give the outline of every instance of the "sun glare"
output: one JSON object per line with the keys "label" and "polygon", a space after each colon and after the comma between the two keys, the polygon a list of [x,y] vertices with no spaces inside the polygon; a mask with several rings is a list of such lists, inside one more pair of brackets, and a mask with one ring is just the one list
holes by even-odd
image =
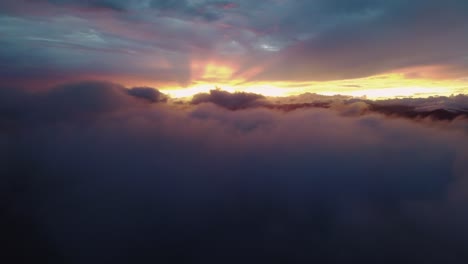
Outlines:
{"label": "sun glare", "polygon": [[217,89],[219,89],[230,92],[236,92],[236,90],[232,87],[227,86],[223,85],[209,84],[200,84],[192,86],[186,88],[172,89],[162,90],[162,91],[170,96],[170,97],[175,98],[188,98],[192,97],[197,94],[202,93],[207,93],[212,90]]}

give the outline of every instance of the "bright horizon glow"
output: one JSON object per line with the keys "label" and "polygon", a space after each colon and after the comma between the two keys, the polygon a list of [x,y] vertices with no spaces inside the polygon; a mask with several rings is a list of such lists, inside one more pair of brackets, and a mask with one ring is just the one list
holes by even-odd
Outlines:
{"label": "bright horizon glow", "polygon": [[202,84],[198,85],[195,85],[190,87],[178,89],[167,89],[160,90],[163,92],[169,95],[170,97],[175,98],[190,98],[197,94],[202,93],[206,93],[217,88],[221,89],[222,90],[227,91],[232,93],[237,91],[233,88],[234,87],[224,85],[220,86],[216,84]]}
{"label": "bright horizon glow", "polygon": [[269,97],[282,97],[302,94],[307,93],[314,93],[324,95],[346,95],[356,97],[365,97],[369,99],[386,99],[402,97],[419,97],[421,98],[433,96],[449,96],[453,94],[468,93],[468,84],[467,80],[444,80],[412,79],[406,78],[402,73],[391,73],[388,74],[364,78],[322,82],[306,82],[302,83],[290,82],[271,82],[243,83],[239,80],[234,80],[230,82],[219,82],[215,83],[205,82],[196,83],[185,88],[175,87],[161,88],[161,91],[167,94],[173,98],[189,98],[199,93],[207,93],[211,90],[218,88],[225,91],[232,92],[244,92],[260,94]]}
{"label": "bright horizon glow", "polygon": [[199,93],[209,93],[211,90],[218,89],[232,93],[239,92],[253,93],[260,94],[265,96],[274,97],[284,97],[292,94],[288,93],[288,89],[279,87],[272,85],[261,85],[244,88],[241,86],[237,86],[218,84],[200,84],[189,87],[180,89],[174,89],[160,90],[163,92],[174,98],[189,98]]}
{"label": "bright horizon glow", "polygon": [[[239,74],[239,69],[232,65],[215,61],[205,62],[199,61],[192,64],[193,81],[185,87],[172,85],[164,86],[155,85],[163,92],[174,98],[190,98],[199,93],[209,93],[210,90],[219,89],[230,92],[243,92],[260,94],[269,97],[281,97],[297,95],[307,93],[314,93],[322,95],[343,95],[357,97],[365,97],[372,100],[405,97],[412,97],[449,96],[453,94],[468,94],[468,78],[452,79],[443,79],[438,77],[439,66],[425,66],[409,68],[383,74],[361,78],[326,81],[295,82],[291,81],[249,81],[258,71]],[[261,71],[261,67],[256,70]]]}
{"label": "bright horizon glow", "polygon": [[[365,97],[369,99],[386,99],[402,97],[415,97],[446,96],[468,92],[468,79],[437,79],[438,65],[415,67],[373,76],[361,78],[315,82],[269,81],[255,82],[249,81],[253,75],[261,71],[261,67],[253,72],[238,74],[239,69],[232,65],[214,61],[205,62],[199,61],[192,63],[193,80],[191,84],[185,87],[172,85],[168,86],[155,85],[163,92],[174,98],[190,98],[199,93],[209,93],[210,90],[219,89],[230,92],[243,92],[260,94],[269,97],[281,97],[297,95],[307,93],[314,93],[324,95],[343,95],[357,97]],[[415,73],[425,73],[424,77],[420,74],[411,74]]]}

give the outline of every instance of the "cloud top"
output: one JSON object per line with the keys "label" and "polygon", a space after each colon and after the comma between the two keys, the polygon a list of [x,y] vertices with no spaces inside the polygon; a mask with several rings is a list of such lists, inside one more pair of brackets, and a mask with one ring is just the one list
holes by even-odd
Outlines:
{"label": "cloud top", "polygon": [[[261,99],[251,94],[228,94],[219,90],[203,96],[203,104],[188,104],[154,103],[147,98],[164,98],[158,93],[144,88],[128,89],[116,84],[88,82],[61,86],[40,94],[0,89],[10,100],[0,108],[0,160],[2,208],[6,208],[7,217],[0,220],[9,242],[9,254],[28,251],[22,258],[44,259],[50,262],[99,263],[105,262],[126,263],[134,261],[166,262],[174,260],[192,263],[247,263],[270,262],[281,259],[287,262],[385,262],[464,263],[467,259],[466,206],[468,202],[465,193],[468,153],[466,120],[416,122],[410,119],[390,117],[373,112],[351,113],[338,107],[306,107],[284,112],[262,106],[243,108]],[[361,103],[341,101],[343,107]]]}

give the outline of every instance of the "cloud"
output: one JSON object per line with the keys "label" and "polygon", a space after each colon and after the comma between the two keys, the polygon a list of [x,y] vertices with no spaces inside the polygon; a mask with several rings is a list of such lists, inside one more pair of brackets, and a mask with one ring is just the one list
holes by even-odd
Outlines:
{"label": "cloud", "polygon": [[204,93],[196,94],[191,101],[192,104],[213,103],[222,107],[233,110],[256,107],[263,105],[267,102],[261,100],[265,98],[265,97],[261,95],[252,93],[239,92],[231,93],[217,89],[218,90],[212,90],[208,93]]}
{"label": "cloud", "polygon": [[167,96],[161,93],[157,89],[146,87],[139,87],[128,89],[123,86],[114,83],[91,81],[64,84],[42,92],[28,92],[16,89],[0,89],[1,98],[0,99],[0,116],[2,119],[3,126],[9,129],[25,124],[39,124],[52,122],[64,122],[78,119],[91,120],[102,114],[116,112],[142,106],[148,103],[161,103],[166,102]]}
{"label": "cloud", "polygon": [[69,81],[79,73],[80,80],[94,74],[110,81],[116,78],[145,80],[149,83],[178,83],[184,86],[202,78],[203,69],[194,69],[190,66],[206,62],[206,58],[232,67],[239,77],[248,81],[313,81],[355,78],[396,71],[409,67],[438,65],[439,70],[427,74],[423,71],[417,75],[450,79],[466,77],[466,53],[464,47],[468,45],[465,29],[468,25],[466,14],[468,7],[465,0],[452,0],[441,3],[435,0],[395,1],[355,1],[351,2],[318,0],[310,1],[248,1],[244,0],[228,1],[132,1],[104,0],[95,1],[52,0],[44,1],[3,1],[0,33],[3,37],[1,41],[0,60],[1,71],[10,83],[18,82],[26,77],[31,80],[52,80]]}
{"label": "cloud", "polygon": [[142,98],[147,100],[153,103],[160,102],[167,102],[168,98],[167,96],[155,89],[150,87],[135,87],[128,90],[128,94],[129,94],[138,98]]}
{"label": "cloud", "polygon": [[64,0],[49,0],[47,1],[54,4],[63,5],[80,5],[90,7],[95,7],[114,10],[118,11],[122,11],[125,10],[135,4],[136,4],[143,1],[132,1],[110,0],[90,0],[84,1]]}
{"label": "cloud", "polygon": [[191,100],[191,104],[197,105],[203,103],[212,103],[220,107],[233,111],[238,110],[252,108],[265,108],[278,111],[288,112],[312,108],[315,109],[329,109],[337,112],[341,115],[348,116],[359,116],[371,113],[383,114],[391,117],[406,118],[419,121],[426,119],[430,119],[433,121],[464,119],[468,118],[467,97],[466,95],[439,96],[424,98],[405,98],[381,100],[374,101],[363,98],[356,98],[349,96],[336,95],[330,96],[308,93],[295,96],[277,97],[265,97],[259,94],[238,92],[232,93],[218,89],[205,93],[196,94]]}
{"label": "cloud", "polygon": [[[282,260],[286,262],[332,262],[389,263],[410,261],[425,263],[465,263],[467,259],[466,207],[468,200],[463,196],[467,173],[467,131],[453,126],[443,128],[400,118],[389,118],[372,112],[362,115],[343,115],[333,109],[307,108],[285,113],[261,107],[232,111],[225,108],[254,104],[260,98],[249,94],[229,94],[219,91],[210,92],[209,102],[180,109],[169,104],[148,104],[147,89],[128,90],[116,84],[86,82],[58,87],[40,95],[17,91],[1,90],[10,99],[8,104],[0,104],[0,162],[2,207],[8,209],[7,217],[0,220],[13,253],[25,250],[36,260],[44,259],[53,262],[96,263],[162,262],[179,261],[194,263],[255,263]],[[39,113],[47,113],[48,118],[19,118],[44,115]],[[40,245],[48,251],[32,250]]]}
{"label": "cloud", "polygon": [[265,61],[266,70],[258,75],[255,80],[331,80],[363,77],[411,66],[428,65],[454,65],[455,61],[462,62],[466,56],[461,47],[467,44],[468,40],[461,32],[468,25],[468,21],[464,15],[468,7],[465,1],[450,1],[442,5],[437,1],[418,1],[409,4],[405,1],[358,1],[347,4],[340,1],[307,1],[295,3],[289,12],[281,12],[279,21],[285,21],[279,27],[276,37],[280,38],[287,34],[304,35],[303,40],[293,41],[279,52],[261,59],[252,58],[253,61]]}
{"label": "cloud", "polygon": [[418,111],[422,112],[440,109],[445,109],[455,111],[467,111],[468,101],[468,95],[458,94],[460,95],[444,96],[440,96],[425,98],[409,98],[395,99],[381,100],[376,103],[386,105],[403,105],[413,107]]}
{"label": "cloud", "polygon": [[367,101],[370,110],[388,115],[391,115],[415,119],[419,119],[428,118],[436,120],[445,120],[468,119],[468,113],[467,104],[468,97],[464,95],[449,96],[451,97],[440,96],[425,98],[407,98],[380,100],[375,102]]}
{"label": "cloud", "polygon": [[133,0],[129,1],[117,0],[90,0],[86,1],[66,0],[47,0],[52,4],[68,6],[77,6],[95,8],[120,12],[126,12],[144,10],[154,10],[162,12],[168,12],[176,16],[184,16],[201,18],[207,21],[214,21],[220,19],[223,11],[237,7],[236,4],[227,1],[211,0],[194,1],[182,0]]}

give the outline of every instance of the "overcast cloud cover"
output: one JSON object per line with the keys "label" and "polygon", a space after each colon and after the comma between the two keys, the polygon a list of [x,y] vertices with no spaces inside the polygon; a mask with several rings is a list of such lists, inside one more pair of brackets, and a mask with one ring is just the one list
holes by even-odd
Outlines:
{"label": "overcast cloud cover", "polygon": [[[171,103],[157,91],[149,92],[148,88],[127,89],[117,84],[89,82],[67,84],[39,93],[0,88],[0,142],[1,208],[5,213],[1,223],[4,256],[14,255],[17,264],[43,260],[54,263],[312,263],[466,263],[468,240],[467,218],[468,126],[465,118],[450,121],[416,120],[348,110],[362,107],[362,102],[336,104],[331,108],[309,107],[288,111],[252,104],[253,94],[226,94],[202,95],[206,102]],[[326,98],[309,94],[291,101],[308,98],[324,100]],[[250,102],[249,107],[231,108],[240,102]]]}
{"label": "overcast cloud cover", "polygon": [[[375,0],[342,1],[338,0],[301,0],[293,1],[275,0],[257,1],[235,0],[230,1],[206,0],[89,0],[85,1],[65,0],[8,0],[0,2],[0,72],[3,82],[15,84],[33,80],[51,83],[88,78],[142,80],[158,83],[173,82],[184,86],[203,77],[203,73],[192,65],[208,61],[227,64],[235,70],[234,76],[242,76],[250,81],[314,81],[364,77],[415,66],[437,66],[438,70],[430,77],[454,79],[466,78],[468,37],[466,33],[468,5],[465,0],[447,0],[442,3],[438,0],[397,0],[393,1]],[[417,71],[414,76],[426,74]]]}

